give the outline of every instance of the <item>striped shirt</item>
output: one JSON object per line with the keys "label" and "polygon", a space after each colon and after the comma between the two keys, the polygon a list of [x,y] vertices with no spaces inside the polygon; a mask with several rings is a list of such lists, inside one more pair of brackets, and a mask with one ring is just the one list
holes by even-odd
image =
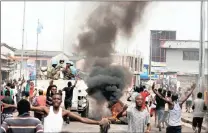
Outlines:
{"label": "striped shirt", "polygon": [[43,127],[40,121],[36,118],[32,117],[27,113],[26,113],[22,115],[21,116],[4,119],[6,120],[2,123],[1,128],[1,133],[43,133]]}

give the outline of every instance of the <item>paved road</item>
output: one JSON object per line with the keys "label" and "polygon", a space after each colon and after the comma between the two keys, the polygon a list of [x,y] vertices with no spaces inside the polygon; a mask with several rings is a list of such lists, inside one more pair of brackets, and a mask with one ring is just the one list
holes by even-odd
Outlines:
{"label": "paved road", "polygon": [[[91,133],[96,132],[98,133],[99,131],[99,126],[95,125],[90,125],[77,122],[72,122],[68,125],[64,124],[63,129],[63,131],[68,132],[78,133],[79,132],[85,132],[85,133],[89,132]],[[110,129],[109,132],[112,133],[123,133],[127,131],[127,125],[118,125],[112,124]],[[193,132],[191,128],[184,126],[182,127],[182,131],[183,133],[186,132]],[[159,133],[158,129],[153,126],[152,131],[151,129],[151,133],[157,133],[157,132]],[[162,132],[164,133],[165,131],[165,129],[162,129]]]}

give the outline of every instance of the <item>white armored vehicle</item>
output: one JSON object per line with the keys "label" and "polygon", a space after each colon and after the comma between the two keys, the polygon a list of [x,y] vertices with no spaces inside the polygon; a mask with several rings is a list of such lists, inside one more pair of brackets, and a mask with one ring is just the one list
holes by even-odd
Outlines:
{"label": "white armored vehicle", "polygon": [[[84,117],[88,117],[89,107],[89,102],[87,98],[88,95],[86,91],[87,87],[87,86],[84,81],[85,80],[78,80],[76,87],[74,88],[73,95],[71,111],[75,111],[79,113],[80,114]],[[65,87],[67,87],[67,83],[70,81],[71,81],[73,85],[75,82],[75,80],[63,80],[59,79],[61,80],[54,80],[54,85],[56,85],[58,89],[58,90],[62,90]],[[50,80],[37,80],[37,88],[40,89],[44,89],[42,90],[46,91],[49,85]],[[62,104],[64,103],[65,93],[64,91],[63,93],[63,100]]]}
{"label": "white armored vehicle", "polygon": [[[79,73],[79,77],[82,79],[78,80],[78,81],[73,91],[73,95],[71,111],[75,111],[79,113],[80,114],[84,117],[88,117],[89,107],[89,102],[87,98],[88,94],[87,95],[86,89],[88,88],[83,79],[85,78],[85,74],[79,71],[79,72],[74,67],[73,70],[70,66],[71,71],[74,72],[74,75],[78,75],[78,73]],[[60,71],[60,78],[57,80],[52,80],[54,81],[53,84],[57,86],[58,90],[62,90],[65,87],[67,87],[68,82],[71,81],[73,86],[75,82],[75,80],[64,80],[62,71],[61,73]],[[50,79],[46,78],[42,78],[46,80],[37,80],[37,88],[44,89],[46,91],[49,85]],[[63,102],[62,102],[64,105],[65,94],[64,90],[63,92]],[[56,60],[52,61],[52,65],[55,64],[57,64]],[[66,62],[68,63],[69,63],[73,66],[74,65],[73,62],[69,61]],[[46,77],[47,74],[41,76]]]}

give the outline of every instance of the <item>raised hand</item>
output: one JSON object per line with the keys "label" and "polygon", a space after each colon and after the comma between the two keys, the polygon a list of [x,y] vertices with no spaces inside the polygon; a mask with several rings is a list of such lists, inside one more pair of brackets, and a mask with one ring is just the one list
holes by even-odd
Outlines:
{"label": "raised hand", "polygon": [[193,83],[191,87],[193,89],[197,88],[196,87],[196,83]]}
{"label": "raised hand", "polygon": [[153,82],[152,89],[155,89],[155,82]]}

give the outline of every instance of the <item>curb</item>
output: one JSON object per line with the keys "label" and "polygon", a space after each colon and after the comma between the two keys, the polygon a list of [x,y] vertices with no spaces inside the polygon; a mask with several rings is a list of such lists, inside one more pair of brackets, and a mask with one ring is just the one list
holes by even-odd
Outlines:
{"label": "curb", "polygon": [[[181,118],[181,120],[182,122],[190,124],[192,127],[192,120],[184,119],[186,118]],[[206,130],[206,128],[203,124],[202,126],[202,129],[205,130]]]}

